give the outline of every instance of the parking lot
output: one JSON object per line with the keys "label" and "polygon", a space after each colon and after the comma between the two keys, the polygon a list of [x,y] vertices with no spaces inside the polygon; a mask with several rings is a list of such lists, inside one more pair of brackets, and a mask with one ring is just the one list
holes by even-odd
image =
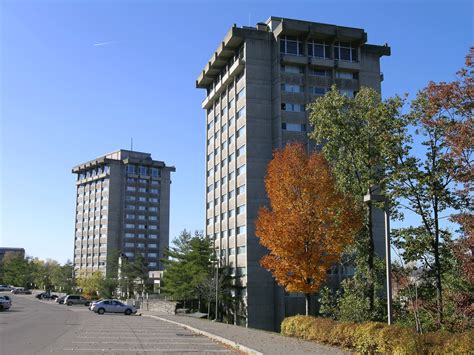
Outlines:
{"label": "parking lot", "polygon": [[208,338],[194,333],[181,327],[158,320],[136,316],[126,316],[122,314],[109,314],[99,315],[92,312],[82,305],[67,306],[58,304],[52,301],[40,301],[30,295],[12,295],[13,305],[10,311],[0,312],[0,354],[61,354],[76,353],[91,354],[96,353],[105,354],[131,354],[198,353],[206,354],[219,353],[235,353],[221,344],[214,342]]}

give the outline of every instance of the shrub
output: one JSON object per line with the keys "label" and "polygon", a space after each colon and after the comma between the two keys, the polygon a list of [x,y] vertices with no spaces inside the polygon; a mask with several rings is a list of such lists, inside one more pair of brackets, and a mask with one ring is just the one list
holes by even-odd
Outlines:
{"label": "shrub", "polygon": [[350,322],[340,322],[329,319],[305,316],[295,316],[284,319],[281,326],[281,333],[286,336],[290,336],[354,350],[361,353],[387,353],[399,355],[410,354],[424,354],[469,353],[474,349],[474,330],[459,334],[455,334],[444,331],[419,335],[412,329],[394,325],[390,326],[386,324],[375,322],[356,323]]}

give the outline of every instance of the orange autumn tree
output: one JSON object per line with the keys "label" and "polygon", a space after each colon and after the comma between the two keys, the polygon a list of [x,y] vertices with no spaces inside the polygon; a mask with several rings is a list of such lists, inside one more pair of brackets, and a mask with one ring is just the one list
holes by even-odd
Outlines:
{"label": "orange autumn tree", "polygon": [[362,225],[362,216],[351,199],[338,191],[328,163],[320,153],[307,154],[303,145],[292,142],[282,150],[275,151],[273,159],[269,164],[265,184],[270,203],[270,209],[264,207],[260,208],[256,226],[256,234],[260,239],[260,243],[271,252],[261,259],[261,265],[272,273],[277,282],[289,292],[303,292],[306,297],[306,312],[308,316],[310,295],[318,291],[327,278],[327,270],[339,261],[344,248],[351,243]]}

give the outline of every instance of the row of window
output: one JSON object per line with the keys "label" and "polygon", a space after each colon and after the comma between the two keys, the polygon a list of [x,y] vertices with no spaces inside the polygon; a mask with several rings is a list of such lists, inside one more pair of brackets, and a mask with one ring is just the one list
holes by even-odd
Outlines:
{"label": "row of window", "polygon": [[125,226],[126,229],[142,229],[157,230],[158,228],[158,226],[156,225],[152,225],[138,224],[126,223]]}
{"label": "row of window", "polygon": [[107,186],[94,188],[91,187],[91,189],[85,189],[82,187],[78,189],[78,196],[96,194],[100,194],[101,192],[108,191],[108,184]]}
{"label": "row of window", "polygon": [[154,215],[147,216],[143,215],[126,214],[125,217],[125,218],[129,220],[133,220],[137,219],[138,220],[142,220],[157,221],[158,219],[158,217]]}
{"label": "row of window", "polygon": [[154,240],[158,239],[158,235],[157,234],[153,234],[135,233],[128,232],[124,235],[126,239],[135,239],[133,238],[144,239]]}
{"label": "row of window", "polygon": [[140,205],[126,204],[125,207],[126,210],[132,210],[145,211],[156,212],[160,209],[158,207],[154,206],[147,207],[147,206]]}
{"label": "row of window", "polygon": [[143,187],[127,186],[126,190],[131,192],[135,192],[147,193],[158,194],[159,192],[159,190],[155,188],[148,189],[148,188]]}
{"label": "row of window", "polygon": [[[227,181],[228,180],[229,182],[235,177],[234,172],[230,172],[228,176],[228,178],[227,177],[223,177],[221,181],[217,181],[207,186],[207,193],[211,192],[219,187],[219,185],[224,185]],[[243,164],[236,170],[236,176],[239,176],[245,173],[246,173],[246,166],[247,165]],[[213,168],[216,169],[216,168],[217,167]]]}
{"label": "row of window", "polygon": [[147,247],[150,248],[156,248],[158,247],[156,243],[150,243],[148,244],[144,243],[140,243],[126,242],[125,245],[125,247],[132,248],[132,247],[143,248]]}
{"label": "row of window", "polygon": [[[234,197],[235,193],[235,190],[232,190],[227,193],[228,194],[222,195],[219,200],[219,198],[214,199],[213,203],[212,201],[207,203],[207,209],[210,209],[214,207],[214,208],[218,206],[220,200],[220,203],[223,203],[227,200],[225,199],[229,200]],[[246,185],[245,184],[238,187],[237,188],[237,196],[241,195],[241,194],[245,193],[246,189]],[[233,210],[230,210],[229,213],[231,216]]]}
{"label": "row of window", "polygon": [[160,183],[160,181],[158,180],[148,179],[129,177],[127,177],[127,182],[132,183],[137,183],[146,184],[150,183],[152,185],[159,185]]}
{"label": "row of window", "polygon": [[[230,116],[228,124],[224,123],[221,128],[214,132],[215,135],[220,133],[224,134],[228,127],[230,128],[234,123],[234,116]],[[215,126],[217,126],[220,120],[220,116],[218,115],[214,117],[214,119],[207,124],[207,128],[208,130],[212,130]],[[245,116],[246,112],[246,106],[243,106],[238,110],[236,115],[237,119],[237,121],[241,118]]]}
{"label": "row of window", "polygon": [[[225,218],[230,218],[234,216],[234,209],[230,209],[228,212],[224,212],[221,214],[220,215],[220,219],[221,221],[227,219]],[[238,206],[236,210],[237,211],[236,214],[239,215],[244,214],[246,210],[246,205],[240,205],[242,206]],[[213,217],[215,218],[210,218],[206,221],[208,221],[208,225],[212,224],[212,222],[216,223],[219,222],[219,215],[217,215]]]}
{"label": "row of window", "polygon": [[[227,141],[223,141],[220,149],[223,150],[228,147],[228,146],[234,142],[234,135],[231,135]],[[237,139],[245,135],[246,126],[242,126],[242,127],[238,129],[235,135]],[[219,149],[220,148],[216,147],[213,152],[209,153],[207,156],[207,161],[209,161],[218,155]],[[230,159],[229,164],[232,160],[232,156],[229,156]],[[214,137],[214,141],[218,138]],[[209,145],[209,141],[208,139],[208,143]],[[224,166],[224,164],[221,165]]]}
{"label": "row of window", "polygon": [[104,165],[96,168],[90,169],[79,173],[78,176],[78,180],[82,180],[82,179],[91,177],[95,177],[104,173],[107,174],[110,172],[110,168],[108,165]]}
{"label": "row of window", "polygon": [[237,249],[237,255],[246,254],[246,246],[239,246],[236,248],[220,249],[220,253],[221,257],[225,257],[226,256],[226,252],[229,256],[235,255]]}
{"label": "row of window", "polygon": [[[302,56],[306,55],[314,57],[324,58],[328,59],[332,58],[331,51],[331,46],[329,42],[311,40],[306,42],[306,54],[305,51],[305,41],[299,37],[293,36],[280,36],[280,53],[294,55]],[[346,42],[334,42],[334,59],[349,61],[358,61],[358,47]]]}
{"label": "row of window", "polygon": [[140,196],[127,195],[126,197],[126,201],[131,201],[148,202],[157,203],[160,201],[159,198],[152,197],[148,197]]}
{"label": "row of window", "polygon": [[[306,88],[302,85],[285,84],[281,84],[281,89],[283,92],[294,93],[304,93]],[[307,89],[309,93],[317,95],[325,95],[327,91],[327,88],[323,87],[319,87],[309,86]]]}
{"label": "row of window", "polygon": [[[234,228],[231,228],[224,230],[219,233],[215,233],[212,237],[212,235],[208,235],[209,238],[212,239],[217,240],[218,238],[222,238],[231,237],[235,235],[235,230]],[[244,225],[237,227],[237,235],[245,234],[246,232],[246,226]]]}
{"label": "row of window", "polygon": [[139,175],[144,176],[148,176],[157,177],[161,176],[161,170],[157,168],[144,166],[140,165],[129,164],[126,166],[126,170],[127,174]]}

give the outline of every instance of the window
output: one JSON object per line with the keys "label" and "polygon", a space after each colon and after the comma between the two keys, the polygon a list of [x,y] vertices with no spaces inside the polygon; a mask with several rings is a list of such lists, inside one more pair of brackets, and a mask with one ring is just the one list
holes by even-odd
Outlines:
{"label": "window", "polygon": [[158,226],[157,228],[157,225],[148,225],[148,229],[153,230],[157,230]]}
{"label": "window", "polygon": [[230,191],[228,193],[228,199],[230,199],[234,197],[234,190]]}
{"label": "window", "polygon": [[234,99],[232,99],[229,101],[228,108],[231,109],[233,107],[234,103]]}
{"label": "window", "polygon": [[229,248],[229,255],[235,255],[235,248]]}
{"label": "window", "polygon": [[140,175],[147,175],[147,167],[143,166],[140,166]]}
{"label": "window", "polygon": [[237,227],[237,235],[239,235],[245,233],[245,226],[241,226]]}
{"label": "window", "polygon": [[207,124],[207,129],[210,130],[214,127],[214,121],[212,121]]}
{"label": "window", "polygon": [[306,124],[287,123],[282,123],[282,129],[287,131],[298,132],[302,132],[306,131]]}
{"label": "window", "polygon": [[341,89],[340,91],[339,89],[340,94],[350,98],[354,98],[355,96],[355,92],[352,90],[347,90]]}
{"label": "window", "polygon": [[224,106],[221,111],[221,116],[225,116],[223,115],[227,114],[227,106]]}
{"label": "window", "polygon": [[156,258],[157,257],[157,253],[148,253],[148,257],[152,258]]}
{"label": "window", "polygon": [[217,124],[218,123],[220,119],[220,115],[218,114],[217,113],[214,119],[214,123]]}
{"label": "window", "polygon": [[288,73],[297,74],[303,74],[304,72],[304,67],[300,66],[284,65],[281,66],[281,71]]}
{"label": "window", "polygon": [[280,53],[295,55],[304,55],[304,45],[302,40],[297,37],[291,36],[282,36],[280,39]]}
{"label": "window", "polygon": [[221,220],[223,220],[227,218],[227,213],[225,212],[221,214]]}
{"label": "window", "polygon": [[237,101],[244,97],[245,97],[246,93],[245,87],[241,89],[237,94]]}
{"label": "window", "polygon": [[154,194],[158,194],[159,192],[159,190],[154,188],[149,190],[151,191],[150,192]]}
{"label": "window", "polygon": [[304,112],[305,110],[305,105],[301,104],[293,103],[281,103],[281,108],[283,111],[292,112]]}
{"label": "window", "polygon": [[310,86],[309,89],[309,91],[311,94],[320,95],[322,96],[326,94],[327,90],[326,88],[322,87],[316,87]]}
{"label": "window", "polygon": [[234,234],[234,230],[235,232],[234,228],[230,228],[228,231],[229,236],[233,236]]}
{"label": "window", "polygon": [[131,174],[135,174],[135,165],[127,165],[127,173]]}
{"label": "window", "polygon": [[137,228],[140,229],[145,229],[146,228],[144,224],[139,224]]}
{"label": "window", "polygon": [[233,209],[229,210],[228,215],[229,213],[229,218],[234,216],[235,211],[236,210]]}
{"label": "window", "polygon": [[237,195],[239,195],[243,193],[245,193],[246,189],[246,185],[242,185],[238,187],[237,190]]}
{"label": "window", "polygon": [[227,158],[224,158],[221,162],[221,168],[223,168],[226,164],[227,162]]}
{"label": "window", "polygon": [[237,176],[238,176],[246,172],[246,166],[245,164],[241,166],[237,169]]}
{"label": "window", "polygon": [[135,227],[135,225],[133,224],[127,224],[126,223],[125,228],[130,229],[136,228]]}
{"label": "window", "polygon": [[134,243],[125,243],[125,247],[132,247],[133,248],[134,247]]}
{"label": "window", "polygon": [[136,191],[136,188],[132,186],[127,186],[127,189],[125,190],[130,191]]}
{"label": "window", "polygon": [[142,197],[144,196],[140,197],[139,196],[138,201],[142,202],[146,202],[146,197]]}
{"label": "window", "polygon": [[227,183],[227,176],[223,176],[221,180],[221,185],[223,185]]}
{"label": "window", "polygon": [[300,85],[282,84],[281,85],[281,90],[285,92],[297,93],[301,93],[304,92],[304,87]]}
{"label": "window", "polygon": [[126,198],[127,201],[135,201],[136,199],[136,197],[134,196],[127,195]]}
{"label": "window", "polygon": [[[135,210],[135,206],[133,205],[127,204],[126,207],[127,210]],[[103,208],[105,207],[104,205]]]}
{"label": "window", "polygon": [[244,116],[246,114],[246,110],[245,106],[241,108],[237,113],[237,120]]}
{"label": "window", "polygon": [[157,265],[157,263],[155,262],[149,262],[148,265],[150,267],[156,267]]}
{"label": "window", "polygon": [[309,75],[316,76],[323,76],[321,77],[331,76],[329,72],[327,70],[321,69],[310,68],[309,71]]}
{"label": "window", "polygon": [[158,207],[149,207],[149,211],[156,212],[158,211]]}
{"label": "window", "polygon": [[162,174],[160,174],[160,170],[156,168],[151,168],[151,173],[152,177],[158,177]]}
{"label": "window", "polygon": [[159,237],[155,234],[149,234],[148,237],[148,239],[156,239]]}
{"label": "window", "polygon": [[140,239],[145,239],[145,234],[144,233],[140,233],[136,236]]}
{"label": "window", "polygon": [[125,238],[130,239],[130,238],[134,238],[136,236],[132,233],[125,233]]}
{"label": "window", "polygon": [[126,219],[135,219],[135,215],[131,214],[126,214]]}
{"label": "window", "polygon": [[245,133],[245,126],[242,127],[238,130],[236,136],[237,134],[237,138],[238,138],[244,135]]}
{"label": "window", "polygon": [[336,78],[345,79],[350,79],[348,80],[356,79],[358,78],[358,74],[357,72],[353,72],[345,71],[338,70],[337,72],[336,70]]}
{"label": "window", "polygon": [[212,218],[208,218],[206,222],[206,225],[212,225],[213,223],[213,219]]}
{"label": "window", "polygon": [[329,58],[331,57],[330,52],[330,46],[328,43],[311,40],[307,42],[307,50],[308,56],[310,56],[322,58]]}
{"label": "window", "polygon": [[239,157],[244,154],[245,154],[246,150],[246,146],[244,145],[240,147],[237,151],[237,157]]}
{"label": "window", "polygon": [[244,213],[245,213],[246,205],[242,205],[238,207],[237,208],[237,215]]}
{"label": "window", "polygon": [[234,159],[235,154],[233,153],[229,155],[228,160],[230,164]]}
{"label": "window", "polygon": [[157,244],[153,243],[147,245],[149,246],[147,247],[152,248],[157,248]]}
{"label": "window", "polygon": [[143,215],[138,215],[138,220],[144,220],[147,218]]}
{"label": "window", "polygon": [[146,209],[146,207],[144,206],[138,206],[138,210],[141,211],[145,211]]}
{"label": "window", "polygon": [[237,254],[245,254],[246,252],[246,246],[241,246],[237,247]]}
{"label": "window", "polygon": [[357,61],[357,48],[353,47],[350,43],[338,42],[336,42],[334,48],[335,53],[334,54],[335,59],[350,61]]}
{"label": "window", "polygon": [[234,135],[231,135],[228,140],[228,143],[229,145],[233,143],[234,141],[234,137],[235,139]]}
{"label": "window", "polygon": [[149,198],[149,200],[148,198],[149,202],[153,202],[154,203],[159,202],[159,199],[157,198]]}

